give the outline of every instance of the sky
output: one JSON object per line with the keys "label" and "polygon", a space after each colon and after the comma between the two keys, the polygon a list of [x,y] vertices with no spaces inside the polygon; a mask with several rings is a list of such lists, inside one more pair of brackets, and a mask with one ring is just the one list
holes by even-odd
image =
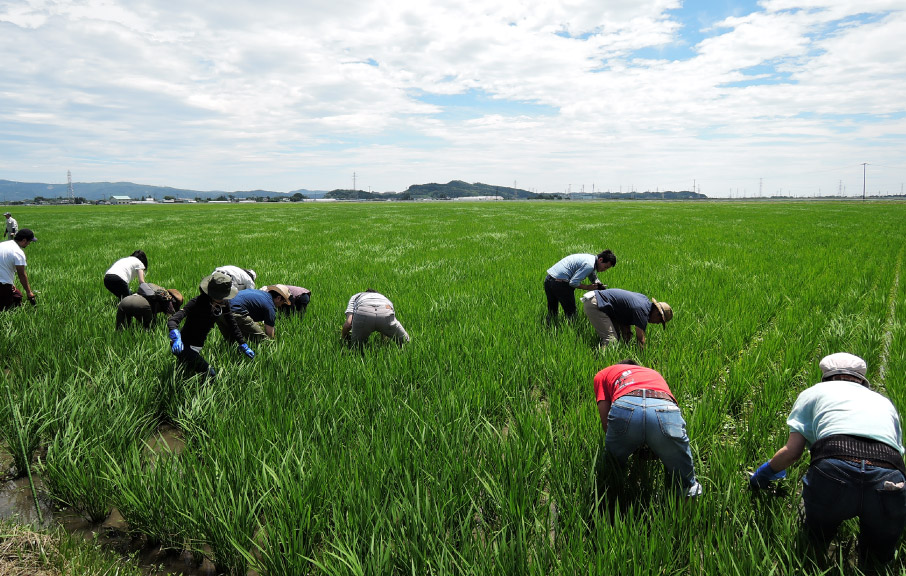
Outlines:
{"label": "sky", "polygon": [[489,0],[181,1],[113,0],[0,0],[0,179],[64,184],[69,170],[74,182],[123,181],[198,190],[336,190],[404,191],[409,185],[460,180],[546,192],[695,190],[711,197],[808,196],[901,194],[906,182],[906,4],[901,0]]}

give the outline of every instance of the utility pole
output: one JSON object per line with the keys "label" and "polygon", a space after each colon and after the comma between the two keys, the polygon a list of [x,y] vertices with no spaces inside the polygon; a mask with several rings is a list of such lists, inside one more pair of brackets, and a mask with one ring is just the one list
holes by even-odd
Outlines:
{"label": "utility pole", "polygon": [[863,200],[867,199],[866,198],[866,177],[867,163],[862,163],[863,167]]}

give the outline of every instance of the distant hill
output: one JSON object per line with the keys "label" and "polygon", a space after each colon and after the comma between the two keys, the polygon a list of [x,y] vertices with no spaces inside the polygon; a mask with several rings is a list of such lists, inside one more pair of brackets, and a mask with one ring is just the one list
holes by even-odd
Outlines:
{"label": "distant hill", "polygon": [[554,194],[539,194],[522,189],[478,183],[470,184],[457,179],[446,184],[431,183],[410,186],[406,191],[397,193],[391,192],[382,193],[357,190],[334,190],[327,193],[324,197],[340,200],[389,200],[450,199],[468,197],[498,196],[507,199],[544,199],[548,200],[565,199],[632,199],[649,200],[666,199],[675,200],[708,199],[704,194],[688,191],[642,192],[612,193],[608,192],[592,193]]}
{"label": "distant hill", "polygon": [[[288,192],[278,192],[263,190],[239,191],[202,191],[136,184],[129,182],[105,182],[93,183],[73,182],[74,196],[93,201],[107,199],[112,196],[128,196],[134,199],[150,197],[161,200],[166,196],[177,198],[201,198],[210,199],[222,196],[238,198],[275,197],[290,197],[296,193],[300,193],[310,198],[322,198],[326,192],[301,189]],[[69,196],[67,184],[30,183],[0,180],[0,202],[22,202],[31,200],[37,197],[50,198],[65,198]]]}

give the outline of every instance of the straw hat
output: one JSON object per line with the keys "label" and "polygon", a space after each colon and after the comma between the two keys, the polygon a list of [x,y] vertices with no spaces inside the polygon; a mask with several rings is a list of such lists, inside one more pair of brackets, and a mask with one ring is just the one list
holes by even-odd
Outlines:
{"label": "straw hat", "polygon": [[672,309],[668,304],[663,302],[659,302],[652,298],[651,301],[653,305],[657,307],[663,320],[663,325],[666,326],[666,323],[670,321],[673,317],[673,313]]}

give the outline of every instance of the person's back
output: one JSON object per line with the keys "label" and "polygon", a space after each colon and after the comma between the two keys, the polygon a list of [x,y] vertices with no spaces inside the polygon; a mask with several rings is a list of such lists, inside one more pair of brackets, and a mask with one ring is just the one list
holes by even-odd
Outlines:
{"label": "person's back", "polygon": [[378,332],[392,339],[400,345],[409,341],[410,337],[396,317],[394,306],[391,301],[381,294],[372,290],[368,290],[351,296],[346,309],[346,321],[343,326],[342,333],[343,337],[353,344],[364,344],[373,332]]}
{"label": "person's back", "polygon": [[230,307],[234,315],[246,315],[256,322],[264,322],[270,326],[274,325],[276,310],[273,299],[269,293],[259,290],[242,290],[229,301]]}

